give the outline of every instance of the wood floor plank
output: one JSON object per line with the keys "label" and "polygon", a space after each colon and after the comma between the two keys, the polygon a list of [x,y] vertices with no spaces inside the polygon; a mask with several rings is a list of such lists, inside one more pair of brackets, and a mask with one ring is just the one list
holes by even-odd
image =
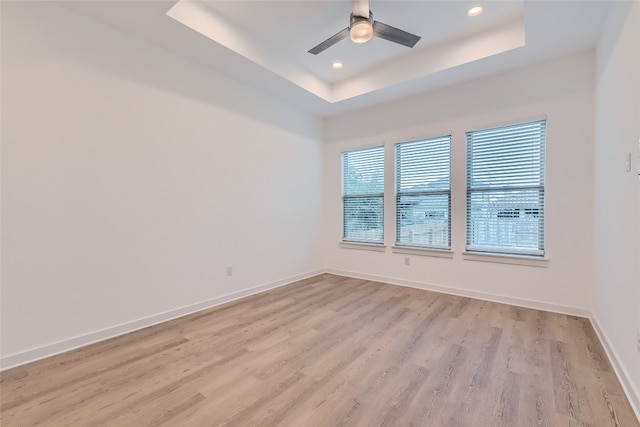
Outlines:
{"label": "wood floor plank", "polygon": [[550,343],[544,332],[543,321],[543,312],[531,309],[531,314],[523,324],[524,332],[525,367],[521,373],[522,379],[520,390],[519,417],[519,425],[530,425],[544,427],[553,425],[553,414],[555,410],[553,382],[550,374],[551,370]]}
{"label": "wood floor plank", "polygon": [[607,426],[640,427],[591,324],[587,319],[324,273],[311,278],[0,373],[0,425],[7,426],[308,426]]}
{"label": "wood floor plank", "polygon": [[[219,413],[227,408],[236,407],[240,401],[246,400],[246,396],[256,392],[263,383],[250,375],[240,375],[234,372],[230,372],[227,376],[219,381],[217,376],[215,380],[208,379],[207,390],[199,390],[206,398],[205,404],[201,404],[192,410],[182,415],[179,420],[179,425],[186,427],[199,427],[207,425],[219,418]],[[197,384],[193,387],[199,388]]]}
{"label": "wood floor plank", "polygon": [[[411,337],[401,332],[408,327],[412,327],[413,323],[417,317],[415,312],[404,307],[400,310],[390,312],[388,316],[377,318],[375,323],[371,325],[376,332],[371,334],[367,330],[355,331],[358,336],[354,336],[354,344],[358,343],[366,345],[367,350],[350,364],[345,374],[335,378],[319,389],[316,396],[311,398],[307,406],[296,408],[282,419],[282,425],[313,425],[311,419],[322,419],[329,425],[335,425],[341,423],[342,415],[350,408],[351,401],[345,400],[344,396],[356,396],[358,391],[362,384],[372,382],[366,379],[370,372],[375,372],[376,367],[382,365],[379,358],[386,357],[387,358],[394,354],[393,349],[397,350],[396,356],[400,356]],[[387,377],[391,374],[387,371],[380,374]]]}

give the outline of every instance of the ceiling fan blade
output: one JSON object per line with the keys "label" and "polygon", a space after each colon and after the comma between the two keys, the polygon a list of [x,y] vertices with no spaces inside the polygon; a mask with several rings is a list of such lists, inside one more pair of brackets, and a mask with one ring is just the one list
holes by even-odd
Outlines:
{"label": "ceiling fan blade", "polygon": [[352,0],[352,12],[354,16],[367,18],[369,17],[370,9],[369,0]]}
{"label": "ceiling fan blade", "polygon": [[420,39],[421,37],[377,21],[375,21],[373,25],[373,32],[374,36],[412,48]]}
{"label": "ceiling fan blade", "polygon": [[349,26],[336,34],[327,39],[308,51],[310,53],[316,55],[337,43],[338,42],[349,36]]}

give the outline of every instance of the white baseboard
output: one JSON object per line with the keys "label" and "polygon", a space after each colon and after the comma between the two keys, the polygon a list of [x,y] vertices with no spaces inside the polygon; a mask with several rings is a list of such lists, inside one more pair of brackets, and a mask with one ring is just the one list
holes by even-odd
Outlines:
{"label": "white baseboard", "polygon": [[333,269],[326,269],[327,273],[386,283],[420,289],[444,293],[459,296],[472,298],[513,305],[523,307],[587,318],[591,318],[591,313],[588,309],[525,299],[511,297],[439,285],[427,282],[419,282],[401,279]]}
{"label": "white baseboard", "polygon": [[615,373],[639,421],[640,421],[640,391],[637,386],[630,380],[631,376],[619,357],[617,352],[605,332],[601,327],[599,322],[596,316],[592,314],[590,318],[591,322],[596,333],[605,350],[606,353],[613,367]]}
{"label": "white baseboard", "polygon": [[282,286],[324,273],[324,269],[306,273],[267,283],[211,299],[132,321],[110,327],[35,348],[5,356],[0,358],[0,371],[8,369],[58,354],[134,331],[196,312],[235,300]]}

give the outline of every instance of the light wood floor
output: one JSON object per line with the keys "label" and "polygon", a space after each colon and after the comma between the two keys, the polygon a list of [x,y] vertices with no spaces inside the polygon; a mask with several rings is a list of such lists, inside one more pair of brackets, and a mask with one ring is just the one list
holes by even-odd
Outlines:
{"label": "light wood floor", "polygon": [[640,426],[587,319],[355,279],[323,275],[1,373],[1,425],[96,426],[209,426],[454,426]]}

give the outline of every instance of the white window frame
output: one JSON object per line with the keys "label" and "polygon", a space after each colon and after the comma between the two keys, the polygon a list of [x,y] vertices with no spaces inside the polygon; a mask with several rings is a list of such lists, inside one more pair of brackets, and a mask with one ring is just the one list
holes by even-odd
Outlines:
{"label": "white window frame", "polygon": [[[471,131],[467,132],[466,169],[466,259],[482,259],[473,255],[491,255],[540,259],[545,258],[545,185],[546,163],[546,119],[542,119]],[[474,209],[472,198],[477,195],[484,195],[494,198],[504,196],[504,206],[500,207],[494,202],[488,202],[487,211],[494,209],[501,210],[506,222],[512,223],[508,232],[500,231],[500,212],[496,211],[496,219],[492,223],[493,213],[489,213],[484,217],[472,217]],[[485,234],[495,236],[495,240],[510,240],[503,236],[507,233],[516,233],[510,243],[501,245],[488,243],[492,238],[475,238],[480,234],[478,226],[483,218],[487,228],[496,227]],[[526,192],[533,194],[537,192],[537,204],[530,205],[536,197],[519,202],[514,198],[505,197],[510,193],[523,197]],[[535,237],[522,231],[523,240],[530,242],[520,246],[511,242],[519,240],[517,232],[536,227]],[[474,174],[482,174],[486,177],[489,169],[496,179],[496,183],[491,183],[491,178],[485,178],[487,182],[480,184],[481,180],[476,181]],[[514,172],[503,186],[498,183],[505,178],[499,178],[499,167],[504,177],[504,170],[511,168]],[[483,166],[474,166],[474,150],[482,150]],[[513,153],[518,149],[525,153],[530,150],[529,165],[522,163],[522,158]],[[500,159],[500,149],[507,150],[510,156],[505,155]],[[522,141],[522,145],[517,145],[513,138]],[[502,148],[491,151],[491,145]],[[535,247],[530,243],[537,238]],[[524,143],[530,143],[529,148]]]}
{"label": "white window frame", "polygon": [[[394,252],[401,252],[403,248],[410,249],[445,251],[451,251],[451,134],[438,136],[394,144],[395,168],[395,241]],[[401,199],[407,197],[428,200],[432,196],[446,196],[447,200],[446,223],[446,230],[438,230],[443,222],[435,221],[431,226],[436,228],[435,232],[427,229],[430,224],[417,224],[416,232],[423,234],[422,238],[416,238],[416,240],[423,240],[427,242],[412,242],[402,238]],[[438,175],[447,180],[446,187],[442,185],[435,185],[431,189],[428,185],[437,182]],[[420,189],[402,189],[414,180],[416,187],[425,187]],[[409,161],[405,163],[406,170],[403,170],[402,152],[403,148]],[[446,166],[439,162],[442,156],[446,156]],[[445,166],[446,173],[443,177],[443,166]],[[430,182],[424,182],[430,179],[435,180]],[[429,168],[434,169],[430,174]]]}
{"label": "white window frame", "polygon": [[[384,230],[385,226],[384,211],[384,192],[385,186],[384,182],[385,172],[385,146],[377,146],[344,151],[341,155],[342,201],[342,247],[350,248],[355,245],[364,246],[384,246]],[[369,238],[361,236],[351,236],[348,232],[348,219],[347,206],[349,200],[357,200],[359,199],[380,199],[380,209],[378,213],[380,220],[380,238]],[[375,169],[375,163],[373,169],[367,169],[365,173],[380,173],[381,187],[370,192],[357,192],[349,191],[346,184],[347,164],[349,156],[358,153],[363,154],[371,151],[371,155],[375,162],[380,162],[380,170]],[[375,156],[381,156],[377,159]]]}

